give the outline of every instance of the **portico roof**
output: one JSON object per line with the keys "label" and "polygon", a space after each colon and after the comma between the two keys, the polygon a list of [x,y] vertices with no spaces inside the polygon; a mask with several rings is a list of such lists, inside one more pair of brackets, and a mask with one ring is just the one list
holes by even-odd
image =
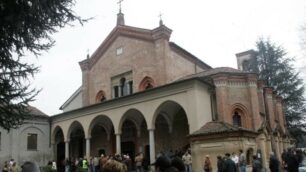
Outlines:
{"label": "portico roof", "polygon": [[189,135],[189,137],[206,136],[212,135],[216,135],[234,133],[246,133],[254,135],[258,135],[256,134],[258,133],[251,130],[245,128],[234,126],[228,123],[221,121],[212,121],[207,123],[198,130]]}

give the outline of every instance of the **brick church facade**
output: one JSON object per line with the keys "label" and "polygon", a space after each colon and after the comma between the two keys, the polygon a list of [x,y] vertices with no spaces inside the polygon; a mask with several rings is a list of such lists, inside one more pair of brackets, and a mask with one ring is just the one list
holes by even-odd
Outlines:
{"label": "brick church facade", "polygon": [[213,68],[176,44],[169,41],[172,31],[160,21],[160,25],[152,30],[127,26],[124,22],[124,15],[120,12],[117,17],[117,24],[95,52],[79,63],[82,71],[82,85],[62,106],[63,113],[51,117],[51,141],[53,157],[58,160],[70,157],[97,156],[101,154],[129,153],[132,157],[139,152],[143,152],[146,158],[153,162],[159,152],[191,149],[193,161],[193,170],[197,172],[202,170],[205,155],[209,155],[216,170],[216,156],[220,154],[236,152],[241,148],[247,155],[248,163],[251,163],[251,155],[260,154],[266,168],[269,154],[273,150],[279,158],[283,149],[289,147],[290,143],[283,111],[282,98],[274,94],[272,88],[265,86],[263,81],[259,81],[256,74],[243,71],[243,63],[253,56],[253,50],[237,54],[238,69],[225,67]]}

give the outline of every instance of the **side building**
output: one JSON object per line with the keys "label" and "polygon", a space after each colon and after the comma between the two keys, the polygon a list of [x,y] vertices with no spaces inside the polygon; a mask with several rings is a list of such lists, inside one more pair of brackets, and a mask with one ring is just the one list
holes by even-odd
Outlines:
{"label": "side building", "polygon": [[8,132],[7,130],[0,128],[0,169],[2,169],[5,161],[10,161],[12,158],[19,166],[23,164],[23,162],[28,161],[36,162],[40,166],[46,165],[48,161],[52,160],[51,152],[50,139],[50,117],[45,114],[36,108],[34,107],[29,107],[33,119],[25,120],[24,124],[17,129],[12,129]]}

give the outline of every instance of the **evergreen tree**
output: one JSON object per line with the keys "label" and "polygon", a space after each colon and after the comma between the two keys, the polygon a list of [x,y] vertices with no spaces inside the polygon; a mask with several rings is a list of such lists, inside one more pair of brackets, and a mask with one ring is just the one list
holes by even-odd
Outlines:
{"label": "evergreen tree", "polygon": [[284,110],[286,120],[288,129],[291,135],[298,140],[303,135],[306,133],[305,130],[306,101],[304,95],[304,89],[303,80],[299,77],[299,73],[295,71],[292,64],[295,60],[292,58],[288,58],[285,50],[282,46],[277,46],[269,40],[260,39],[256,44],[257,50],[256,58],[253,58],[249,64],[248,62],[248,67],[249,71],[258,73],[261,80],[265,81],[267,86],[273,87],[277,95],[279,95],[283,98]]}
{"label": "evergreen tree", "polygon": [[84,21],[80,17],[75,15],[71,8],[74,4],[74,0],[1,0],[0,3],[0,127],[8,130],[12,128],[16,128],[22,124],[29,112],[28,105],[40,91],[30,88],[30,80],[39,69],[34,65],[26,62],[25,58],[25,54],[33,54],[37,56],[41,54],[39,52],[48,50],[54,43],[54,41],[50,35],[58,31],[56,30],[74,21],[78,21],[81,23]]}

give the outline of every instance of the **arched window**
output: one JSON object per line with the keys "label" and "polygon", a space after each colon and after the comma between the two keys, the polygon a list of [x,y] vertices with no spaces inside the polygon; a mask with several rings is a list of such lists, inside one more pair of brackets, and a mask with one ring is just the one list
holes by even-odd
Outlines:
{"label": "arched window", "polygon": [[120,79],[120,85],[121,91],[120,89],[121,93],[121,96],[125,96],[127,94],[126,85],[126,80],[124,77]]}
{"label": "arched window", "polygon": [[241,121],[241,116],[238,111],[235,111],[233,117],[232,116],[233,120],[233,125],[237,127],[241,127],[242,126]]}
{"label": "arched window", "polygon": [[96,103],[102,102],[106,100],[106,97],[104,91],[101,90],[97,93],[96,98]]}
{"label": "arched window", "polygon": [[145,89],[145,90],[148,89],[153,88],[153,85],[151,83],[147,83]]}
{"label": "arched window", "polygon": [[139,91],[143,91],[149,89],[154,88],[155,84],[153,79],[152,78],[147,76],[147,77],[144,78],[139,85]]}

